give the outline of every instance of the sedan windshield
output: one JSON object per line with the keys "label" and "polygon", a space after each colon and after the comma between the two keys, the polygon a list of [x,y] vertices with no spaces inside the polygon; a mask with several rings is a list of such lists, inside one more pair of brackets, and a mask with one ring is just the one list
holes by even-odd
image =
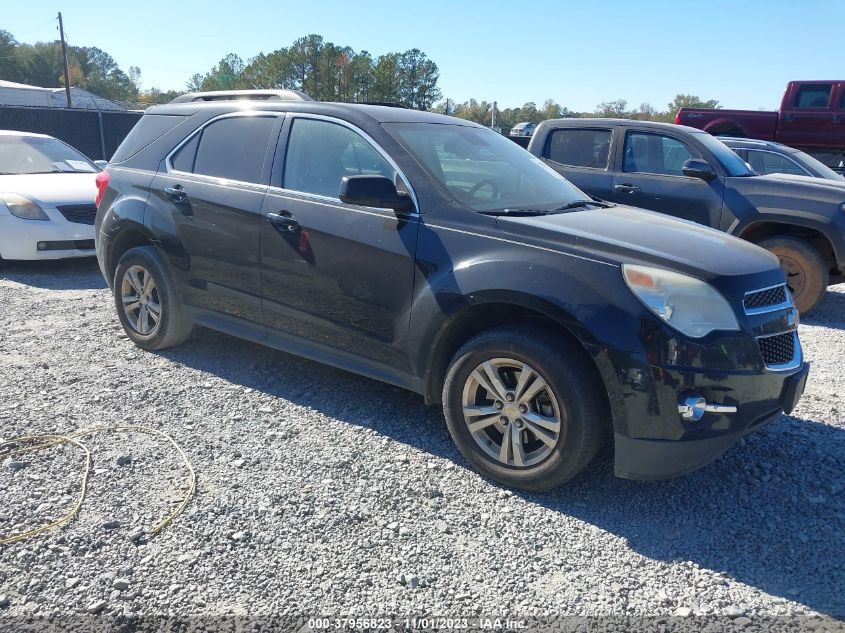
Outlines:
{"label": "sedan windshield", "polygon": [[491,130],[471,126],[425,123],[385,123],[385,127],[450,196],[472,210],[486,212],[505,209],[551,211],[577,200],[590,200],[588,196],[541,161],[510,140]]}
{"label": "sedan windshield", "polygon": [[845,180],[845,176],[836,172],[823,163],[812,156],[799,150],[793,150],[793,155],[797,160],[816,172],[821,178],[836,180]]}
{"label": "sedan windshield", "polygon": [[19,175],[49,173],[96,172],[100,170],[86,156],[59,140],[51,138],[20,136],[0,136],[0,174],[11,175]]}

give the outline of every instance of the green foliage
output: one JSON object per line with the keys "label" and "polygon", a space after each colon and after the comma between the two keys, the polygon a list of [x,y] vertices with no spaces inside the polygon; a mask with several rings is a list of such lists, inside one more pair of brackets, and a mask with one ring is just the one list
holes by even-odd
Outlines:
{"label": "green foliage", "polygon": [[[207,72],[194,74],[185,85],[188,91],[268,88],[301,90],[320,101],[378,101],[398,103],[414,108],[428,110],[442,97],[438,87],[439,71],[438,66],[417,48],[400,53],[387,53],[374,59],[370,53],[325,41],[322,36],[311,34],[296,40],[289,46],[267,53],[261,53],[246,62],[235,53],[229,53]],[[154,87],[146,91],[141,89],[141,69],[133,66],[125,73],[109,54],[95,47],[68,47],[71,84],[111,99],[132,102],[140,107],[168,100],[181,93],[174,91],[164,92]],[[0,79],[54,88],[63,86],[63,63],[60,41],[19,44],[10,33],[0,30]]]}

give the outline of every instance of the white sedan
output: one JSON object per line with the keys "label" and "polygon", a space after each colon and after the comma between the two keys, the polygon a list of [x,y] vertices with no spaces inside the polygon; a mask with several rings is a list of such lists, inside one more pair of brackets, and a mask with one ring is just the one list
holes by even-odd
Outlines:
{"label": "white sedan", "polygon": [[95,199],[97,194],[95,179],[100,170],[98,166],[78,151],[56,138],[46,135],[0,130],[0,259],[17,260],[53,259],[94,255],[94,221],[96,213]]}

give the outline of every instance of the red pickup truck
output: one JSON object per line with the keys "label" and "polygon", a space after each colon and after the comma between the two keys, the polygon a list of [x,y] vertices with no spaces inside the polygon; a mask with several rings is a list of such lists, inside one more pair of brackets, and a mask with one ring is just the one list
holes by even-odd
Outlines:
{"label": "red pickup truck", "polygon": [[788,84],[782,100],[781,108],[778,112],[738,110],[681,108],[676,115],[675,123],[702,129],[714,135],[749,138],[776,141],[805,151],[834,169],[845,170],[845,80],[833,81],[793,81]]}

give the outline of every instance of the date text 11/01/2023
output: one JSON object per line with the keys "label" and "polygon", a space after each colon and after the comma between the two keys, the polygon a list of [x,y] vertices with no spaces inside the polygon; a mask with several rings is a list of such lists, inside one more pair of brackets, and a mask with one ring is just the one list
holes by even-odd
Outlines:
{"label": "date text 11/01/2023", "polygon": [[527,628],[528,624],[525,620],[495,617],[454,618],[450,617],[409,617],[405,618],[375,617],[341,618],[311,618],[306,622],[310,630],[459,630],[479,630],[502,631],[519,630]]}

